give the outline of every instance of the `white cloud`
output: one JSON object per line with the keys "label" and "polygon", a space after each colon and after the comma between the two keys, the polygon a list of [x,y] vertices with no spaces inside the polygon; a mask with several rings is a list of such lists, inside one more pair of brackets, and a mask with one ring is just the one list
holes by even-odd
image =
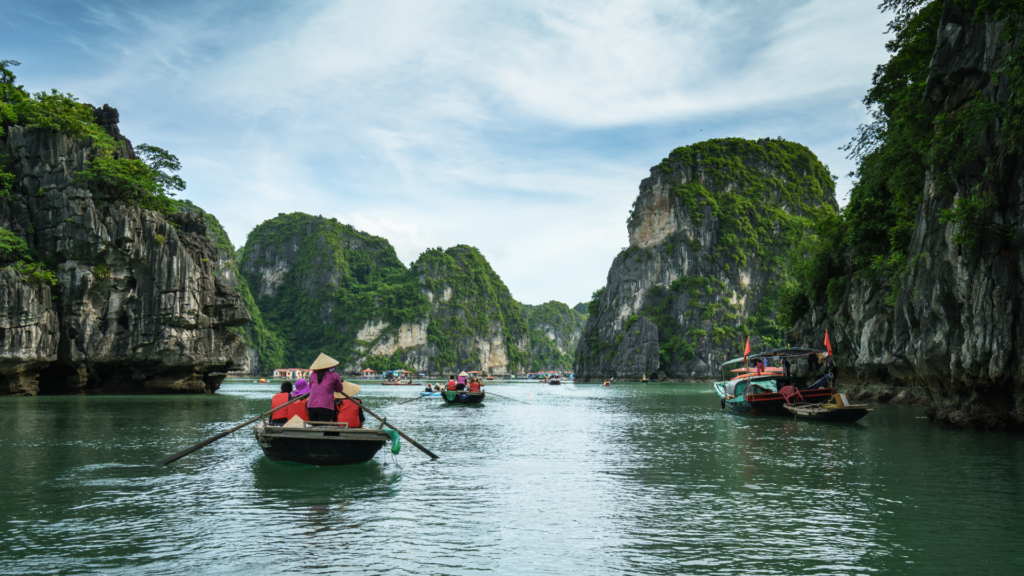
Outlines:
{"label": "white cloud", "polygon": [[[181,156],[189,186],[185,196],[218,215],[237,244],[254,225],[283,211],[330,215],[390,240],[405,263],[414,260],[424,248],[462,243],[479,246],[517,297],[532,304],[558,298],[572,305],[603,284],[611,259],[626,242],[625,219],[641,178],[673,148],[714,136],[783,136],[808,144],[840,176],[852,166],[836,148],[848,140],[864,112],[856,108],[876,64],[884,60],[884,21],[872,4],[820,0],[791,2],[666,0],[486,3],[452,0],[256,4],[226,0],[161,6],[91,1],[80,14],[45,14],[63,25],[31,29],[44,47],[65,46],[66,53],[39,59],[18,76],[27,83],[33,73],[94,103],[109,102],[121,110],[122,130],[134,141],[158,144]],[[74,62],[78,78],[47,76],[48,62]]]}

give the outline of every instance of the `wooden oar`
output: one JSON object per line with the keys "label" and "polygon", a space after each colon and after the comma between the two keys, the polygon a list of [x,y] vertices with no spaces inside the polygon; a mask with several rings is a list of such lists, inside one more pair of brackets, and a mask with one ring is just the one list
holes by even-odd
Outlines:
{"label": "wooden oar", "polygon": [[259,415],[239,425],[205,440],[189,448],[154,463],[153,466],[163,466],[173,462],[218,440],[252,423],[297,401],[307,398],[310,395],[307,393],[293,399],[288,402]]}
{"label": "wooden oar", "polygon": [[523,401],[508,397],[502,396],[492,392],[487,392],[486,395],[491,395],[511,400],[529,405],[533,405],[531,404]]}
{"label": "wooden oar", "polygon": [[[360,403],[359,404],[364,411],[380,421],[383,424],[396,431],[399,435],[433,459],[438,459],[439,457],[395,427],[371,411]],[[354,400],[343,391],[339,393],[345,398],[349,400]]]}
{"label": "wooden oar", "polygon": [[396,404],[394,406],[400,405],[414,401],[422,398],[430,396],[438,392],[431,392],[430,394],[422,395],[415,398],[403,401]]}

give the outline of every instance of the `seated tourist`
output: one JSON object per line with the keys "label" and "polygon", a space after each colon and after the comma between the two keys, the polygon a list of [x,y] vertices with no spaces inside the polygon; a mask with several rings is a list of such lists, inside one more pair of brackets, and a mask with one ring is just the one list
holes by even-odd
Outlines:
{"label": "seated tourist", "polygon": [[361,428],[365,418],[364,412],[361,406],[361,401],[355,398],[338,398],[335,402],[337,413],[337,422],[347,422],[349,428]]}
{"label": "seated tourist", "polygon": [[[287,403],[290,399],[290,394],[293,388],[293,384],[289,381],[284,381],[281,386],[281,391],[272,397],[272,409],[276,408]],[[290,407],[285,407],[284,409],[276,410],[271,413],[270,425],[281,426],[287,422],[289,416],[288,412]]]}
{"label": "seated tourist", "polygon": [[470,380],[469,387],[470,392],[479,392],[481,385],[479,378],[474,378]]}
{"label": "seated tourist", "polygon": [[449,381],[447,382],[446,389],[452,391],[456,390],[456,388],[457,384],[455,375],[451,375]]}

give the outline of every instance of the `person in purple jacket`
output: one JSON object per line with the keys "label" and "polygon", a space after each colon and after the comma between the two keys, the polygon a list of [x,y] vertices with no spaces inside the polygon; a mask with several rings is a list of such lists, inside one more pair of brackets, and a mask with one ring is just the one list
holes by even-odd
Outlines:
{"label": "person in purple jacket", "polygon": [[313,372],[309,377],[310,395],[307,402],[307,409],[311,422],[334,422],[336,418],[335,401],[334,392],[343,392],[343,383],[341,379],[332,369],[340,363],[322,352],[310,368]]}

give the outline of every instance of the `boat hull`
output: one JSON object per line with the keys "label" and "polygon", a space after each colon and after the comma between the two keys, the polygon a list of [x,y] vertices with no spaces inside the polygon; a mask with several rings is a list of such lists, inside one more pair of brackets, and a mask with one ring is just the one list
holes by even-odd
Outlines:
{"label": "boat hull", "polygon": [[384,431],[372,429],[350,429],[334,427],[290,428],[271,426],[265,426],[261,423],[254,428],[256,439],[267,458],[273,461],[295,463],[319,466],[333,466],[363,463],[370,460],[384,445],[389,437]]}
{"label": "boat hull", "polygon": [[483,392],[451,391],[442,391],[440,395],[443,401],[447,404],[480,404],[484,401],[485,393]]}
{"label": "boat hull", "polygon": [[858,421],[869,413],[872,410],[864,407],[853,407],[823,408],[817,405],[799,405],[786,406],[786,410],[795,417],[799,419],[826,422],[846,423]]}
{"label": "boat hull", "polygon": [[[787,404],[785,398],[777,392],[767,392],[756,394],[746,394],[732,398],[725,398],[724,383],[716,382],[715,389],[722,400],[723,406],[728,407],[731,412],[758,415],[789,416],[790,414],[786,409]],[[799,390],[805,402],[810,403],[821,403],[830,399],[836,390],[832,388],[820,388]],[[773,379],[777,384],[779,388],[791,382],[790,376]]]}

